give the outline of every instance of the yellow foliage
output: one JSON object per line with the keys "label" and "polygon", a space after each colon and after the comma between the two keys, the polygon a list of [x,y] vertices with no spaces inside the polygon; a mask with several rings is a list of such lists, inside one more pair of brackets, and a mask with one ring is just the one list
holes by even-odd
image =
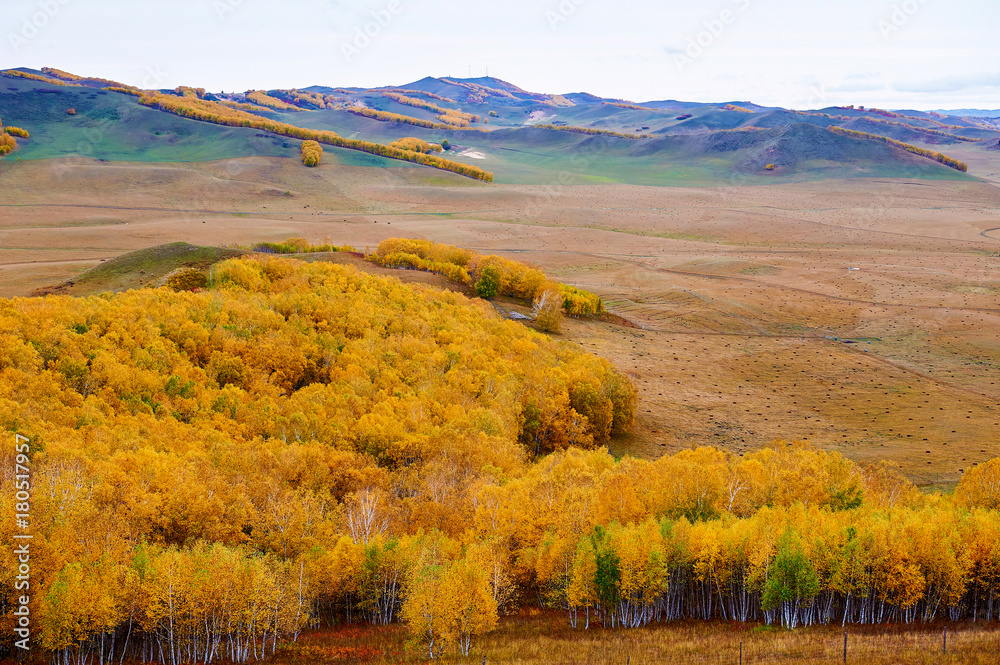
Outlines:
{"label": "yellow foliage", "polygon": [[318,142],[311,140],[307,140],[302,143],[301,148],[301,156],[303,164],[310,167],[319,165],[323,152],[322,146]]}

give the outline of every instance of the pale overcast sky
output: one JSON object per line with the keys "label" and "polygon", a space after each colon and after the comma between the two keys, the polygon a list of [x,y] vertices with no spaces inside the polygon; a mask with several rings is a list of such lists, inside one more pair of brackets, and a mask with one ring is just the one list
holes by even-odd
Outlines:
{"label": "pale overcast sky", "polygon": [[483,76],[486,72],[532,91],[554,93],[585,92],[633,100],[749,101],[803,109],[850,103],[891,108],[1000,108],[1000,2],[992,0],[738,0],[640,2],[629,0],[281,0],[5,0],[0,15],[0,67],[52,67],[147,87],[195,86],[228,91],[276,87],[400,85],[428,76]]}

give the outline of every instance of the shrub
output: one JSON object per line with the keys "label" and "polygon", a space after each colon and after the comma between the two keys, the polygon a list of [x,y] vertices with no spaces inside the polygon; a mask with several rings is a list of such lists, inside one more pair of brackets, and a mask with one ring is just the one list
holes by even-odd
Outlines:
{"label": "shrub", "polygon": [[303,164],[309,167],[317,166],[321,160],[323,152],[322,146],[316,141],[312,140],[307,140],[302,143],[301,150],[301,156]]}
{"label": "shrub", "polygon": [[200,271],[190,267],[181,267],[168,274],[164,279],[164,285],[169,288],[175,291],[192,291],[199,288],[205,288],[207,284],[207,277]]}

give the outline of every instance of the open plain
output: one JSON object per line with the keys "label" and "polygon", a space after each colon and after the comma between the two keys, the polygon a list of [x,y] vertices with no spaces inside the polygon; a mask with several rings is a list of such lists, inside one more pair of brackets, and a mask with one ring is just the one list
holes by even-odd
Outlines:
{"label": "open plain", "polygon": [[[891,459],[918,485],[948,488],[963,470],[1000,454],[1000,207],[1000,190],[990,181],[865,178],[750,186],[661,188],[613,184],[488,185],[448,174],[406,165],[377,168],[356,165],[342,150],[330,149],[322,166],[308,170],[290,158],[252,157],[197,163],[130,163],[77,159],[3,162],[0,171],[0,296],[24,296],[38,292],[87,293],[94,284],[69,282],[85,270],[126,252],[180,240],[210,247],[300,237],[366,249],[389,237],[421,237],[533,262],[556,279],[599,293],[610,311],[633,325],[571,320],[561,336],[611,360],[633,377],[641,397],[634,433],[614,445],[613,452],[651,458],[686,447],[713,444],[738,455],[779,439],[805,439],[858,461]],[[154,269],[120,275],[102,288],[139,288],[158,279]]]}

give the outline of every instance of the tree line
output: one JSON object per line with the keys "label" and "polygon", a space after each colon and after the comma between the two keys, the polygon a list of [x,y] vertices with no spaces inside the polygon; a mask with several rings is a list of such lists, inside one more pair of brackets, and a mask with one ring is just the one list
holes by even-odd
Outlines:
{"label": "tree line", "polygon": [[430,129],[447,130],[486,131],[481,128],[473,128],[466,126],[459,126],[445,122],[436,122],[395,113],[348,104],[342,109],[353,114],[377,120],[381,122],[393,122],[412,125]]}
{"label": "tree line", "polygon": [[962,172],[968,172],[968,165],[962,162],[938,152],[922,148],[886,137],[858,131],[851,130],[832,125],[826,128],[835,133],[852,137],[882,142],[920,156],[925,157]]}
{"label": "tree line", "polygon": [[453,172],[471,178],[492,182],[493,174],[475,166],[449,160],[433,155],[428,155],[361,140],[342,138],[332,131],[303,128],[270,119],[219,103],[195,97],[180,97],[148,91],[138,93],[125,89],[105,88],[120,92],[138,95],[140,104],[188,118],[234,127],[250,127],[289,137],[305,140],[312,140],[333,146],[362,151],[393,159],[413,162]]}
{"label": "tree line", "polygon": [[382,96],[407,106],[429,110],[438,114],[437,119],[446,124],[461,128],[469,127],[473,123],[480,122],[481,116],[474,114],[466,113],[459,110],[441,107],[436,104],[419,99],[392,92],[382,92]]}
{"label": "tree line", "polygon": [[599,315],[605,312],[603,302],[597,295],[569,285],[551,282],[542,271],[520,262],[495,255],[483,255],[474,251],[420,239],[390,238],[381,242],[370,258],[379,263],[391,267],[406,267],[438,273],[467,286],[477,286],[488,273],[496,282],[495,288],[485,297],[506,296],[527,300],[533,302],[547,291],[556,291],[566,314],[576,317]]}
{"label": "tree line", "polygon": [[654,138],[654,135],[646,134],[633,134],[590,128],[563,125],[541,124],[538,124],[529,126],[534,128],[547,129],[580,134],[609,136],[634,140],[639,139]]}

